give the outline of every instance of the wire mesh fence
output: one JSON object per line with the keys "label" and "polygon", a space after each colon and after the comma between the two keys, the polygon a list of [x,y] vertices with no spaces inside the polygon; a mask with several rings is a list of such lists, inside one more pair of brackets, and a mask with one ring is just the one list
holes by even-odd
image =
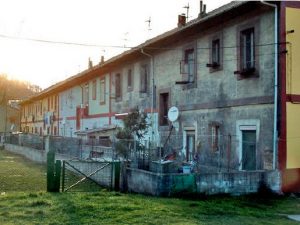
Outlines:
{"label": "wire mesh fence", "polygon": [[273,141],[272,137],[265,137],[258,139],[255,131],[249,131],[245,130],[239,135],[222,135],[218,134],[212,135],[197,135],[187,132],[180,135],[171,135],[169,139],[163,146],[161,157],[165,160],[170,159],[175,159],[180,164],[189,166],[192,171],[199,173],[233,172],[243,170],[259,170],[272,169],[273,161]]}
{"label": "wire mesh fence", "polygon": [[16,134],[9,133],[5,134],[5,143],[27,147],[39,150],[44,150],[45,148],[45,137],[34,134],[26,134],[18,133]]}
{"label": "wire mesh fence", "polygon": [[152,170],[151,165],[153,161],[163,163],[172,161],[176,165],[177,169],[171,172],[183,172],[183,167],[188,166],[191,171],[199,173],[231,172],[241,170],[256,170],[271,169],[273,161],[272,138],[266,138],[257,140],[255,132],[249,132],[245,131],[242,136],[217,134],[213,135],[195,135],[195,133],[188,133],[161,135],[159,142],[154,143],[149,140],[132,140],[118,139],[114,137],[107,139],[88,139],[54,136],[48,138],[30,134],[12,134],[6,137],[7,144],[8,143],[31,147],[40,150],[46,148],[46,143],[48,140],[48,150],[54,150],[61,159],[75,159],[101,161],[121,160],[130,162],[131,166],[137,168],[145,170]]}

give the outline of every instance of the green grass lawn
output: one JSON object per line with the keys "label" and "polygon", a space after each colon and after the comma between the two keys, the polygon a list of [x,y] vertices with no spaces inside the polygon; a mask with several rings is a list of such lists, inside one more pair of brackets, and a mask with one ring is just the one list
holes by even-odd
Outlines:
{"label": "green grass lawn", "polygon": [[[29,187],[25,188],[23,192],[16,192],[14,187],[11,191],[7,189],[5,193],[1,193],[0,198],[0,224],[20,224],[24,225],[31,224],[122,224],[228,224],[232,225],[237,224],[297,224],[297,223],[287,219],[285,214],[300,214],[300,201],[298,198],[286,197],[280,197],[264,198],[257,196],[229,197],[212,197],[193,199],[161,198],[132,194],[125,194],[103,190],[97,192],[49,193],[40,190],[44,185],[45,176],[43,171],[44,167],[37,165],[24,161],[24,170],[27,166],[36,171],[36,176],[40,176],[39,180],[43,185],[36,184],[37,189],[30,190],[31,184],[30,176],[28,182]],[[22,160],[16,160],[16,156],[0,151],[0,171],[2,168],[3,161],[11,160],[17,162],[19,169],[23,164]],[[0,178],[2,182],[2,178],[3,173],[0,172]],[[12,168],[15,164],[9,164]],[[15,157],[14,159],[4,157]]]}
{"label": "green grass lawn", "polygon": [[15,191],[42,191],[46,190],[46,166],[41,164],[34,163],[31,161],[20,156],[15,154],[9,153],[3,150],[0,150],[0,192]]}

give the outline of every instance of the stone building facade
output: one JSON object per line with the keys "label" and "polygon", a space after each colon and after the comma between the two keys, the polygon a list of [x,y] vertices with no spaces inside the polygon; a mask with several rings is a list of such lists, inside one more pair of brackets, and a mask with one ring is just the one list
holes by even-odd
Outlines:
{"label": "stone building facade", "polygon": [[[230,3],[208,13],[202,11],[196,19],[186,23],[184,16],[179,16],[178,27],[147,41],[140,45],[95,66],[90,65],[88,69],[44,91],[30,100],[23,102],[23,108],[44,96],[57,95],[59,104],[57,115],[57,134],[63,136],[76,136],[85,132],[91,136],[92,130],[99,130],[122,125],[122,116],[137,106],[148,114],[150,129],[145,139],[166,154],[174,151],[183,161],[190,162],[197,161],[201,172],[241,170],[271,170],[279,167],[283,170],[287,170],[287,140],[280,139],[286,135],[286,109],[284,104],[286,100],[285,84],[287,73],[284,66],[287,51],[284,47],[287,33],[283,32],[287,7],[299,9],[298,3],[276,3],[276,5],[265,2],[242,1]],[[179,111],[179,118],[172,123],[168,119],[168,111],[174,105]],[[293,143],[293,149],[288,157],[298,154],[296,150],[297,144]],[[290,95],[299,102],[299,92]],[[22,118],[23,129],[26,110]],[[300,86],[295,83],[295,91]],[[296,163],[293,169],[300,166]],[[280,63],[281,69],[277,68]]]}

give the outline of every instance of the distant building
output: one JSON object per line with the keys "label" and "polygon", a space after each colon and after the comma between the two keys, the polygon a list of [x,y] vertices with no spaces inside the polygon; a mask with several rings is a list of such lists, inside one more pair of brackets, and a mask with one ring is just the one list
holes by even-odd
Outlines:
{"label": "distant building", "polygon": [[[86,134],[87,137],[100,138],[99,131],[122,124],[122,115],[137,106],[149,114],[149,121],[152,127],[146,139],[161,147],[170,135],[169,144],[184,157],[186,161],[199,160],[202,170],[207,171],[223,168],[244,171],[259,171],[276,170],[280,171],[282,191],[300,191],[300,137],[299,133],[300,121],[297,117],[300,113],[300,69],[297,63],[300,53],[300,8],[300,2],[265,2],[241,1],[230,3],[208,13],[202,11],[198,18],[187,23],[184,17],[180,15],[177,27],[107,61],[95,66],[90,65],[87,70],[49,88],[22,103],[21,130],[25,132],[53,135],[72,136]],[[179,119],[172,126],[168,118],[168,111],[171,106],[176,106],[179,110]],[[91,135],[95,131],[98,135]]]}
{"label": "distant building", "polygon": [[0,133],[11,132],[15,132],[20,130],[20,110],[17,102],[15,101],[9,101],[7,105],[0,105]]}
{"label": "distant building", "polygon": [[58,135],[58,123],[59,119],[58,108],[58,102],[59,100],[57,92],[51,93],[51,87],[27,100],[21,102],[21,131],[25,133],[30,133],[42,135]]}

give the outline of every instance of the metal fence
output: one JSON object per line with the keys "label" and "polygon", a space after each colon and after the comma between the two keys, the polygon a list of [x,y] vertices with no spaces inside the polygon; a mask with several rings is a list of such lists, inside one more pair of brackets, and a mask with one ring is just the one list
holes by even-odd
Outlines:
{"label": "metal fence", "polygon": [[[245,140],[241,141],[239,137],[232,135],[199,135],[195,136],[171,134],[167,136],[161,137],[159,143],[154,143],[148,140],[137,141],[112,138],[103,140],[84,140],[79,138],[61,137],[50,137],[48,145],[50,149],[55,151],[57,155],[64,159],[75,159],[100,161],[103,160],[124,160],[130,162],[131,166],[137,168],[147,170],[153,170],[153,165],[162,166],[165,162],[173,163],[171,172],[183,172],[184,167],[189,167],[193,172],[202,173],[231,172],[241,170],[257,170],[272,169],[273,158],[272,145],[272,139],[265,138],[258,141]],[[38,149],[45,149],[45,138],[36,135],[23,134],[10,135],[5,137],[8,143],[21,145]]]}
{"label": "metal fence", "polygon": [[39,150],[44,150],[45,148],[45,137],[34,134],[24,134],[20,133],[16,134],[7,133],[5,136],[5,142],[10,144],[22,146],[32,148]]}
{"label": "metal fence", "polygon": [[171,159],[177,161],[178,165],[189,166],[194,172],[201,173],[231,172],[243,170],[264,170],[272,169],[273,159],[273,141],[272,137],[265,137],[258,140],[254,131],[250,134],[254,137],[249,136],[247,140],[246,134],[243,138],[236,135],[196,135],[171,135],[168,141],[162,145],[161,156],[163,160]]}
{"label": "metal fence", "polygon": [[62,175],[62,191],[97,191],[101,188],[99,186],[108,188],[112,189],[113,185],[113,170],[112,163],[108,162],[93,162],[81,160],[63,160]]}

